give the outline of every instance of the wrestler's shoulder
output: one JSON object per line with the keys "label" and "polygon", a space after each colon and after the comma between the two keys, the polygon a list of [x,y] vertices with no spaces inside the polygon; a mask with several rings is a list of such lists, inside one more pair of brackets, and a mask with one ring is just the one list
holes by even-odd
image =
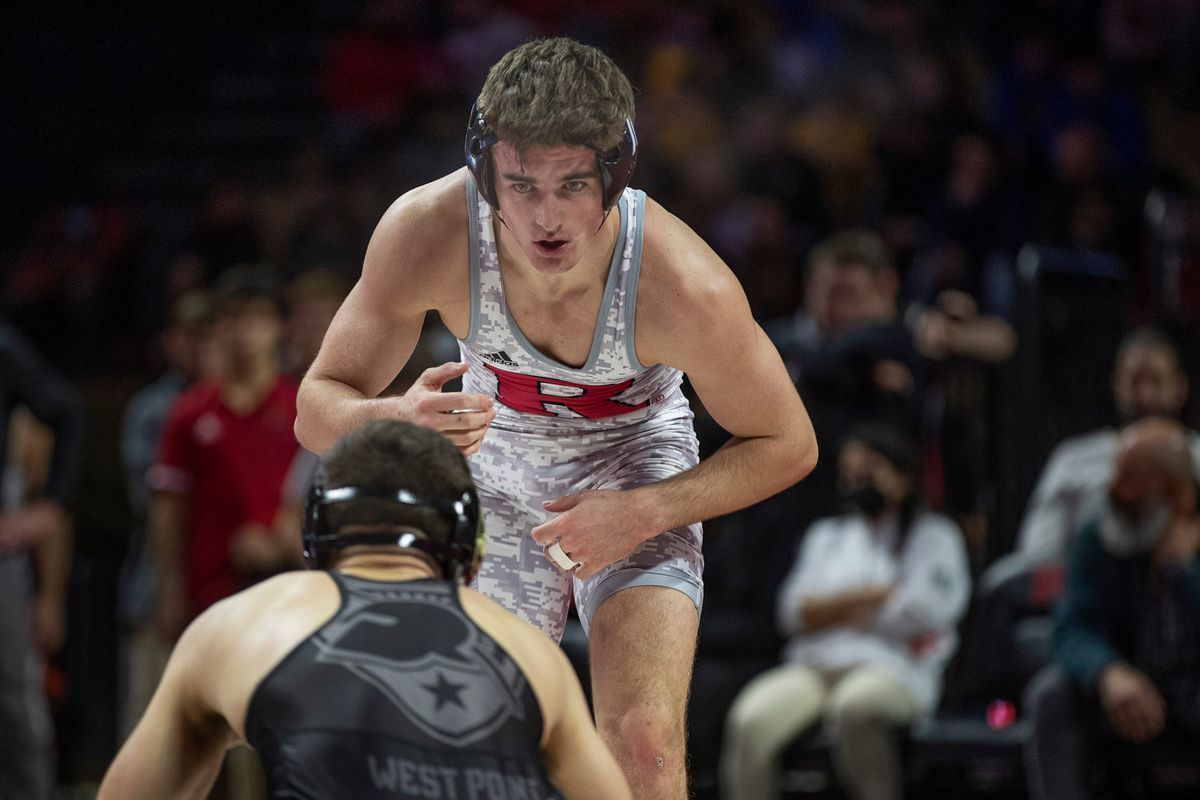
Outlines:
{"label": "wrestler's shoulder", "polygon": [[741,293],[737,279],[723,261],[693,229],[652,198],[647,198],[643,237],[642,266],[638,292],[639,306],[650,305],[666,310],[673,309],[685,314],[710,309],[713,303]]}
{"label": "wrestler's shoulder", "polygon": [[422,263],[428,263],[432,259],[466,247],[468,216],[465,182],[466,170],[463,168],[433,181],[411,189],[395,200],[381,218],[376,230],[373,245],[389,252],[401,247],[405,254],[416,257]]}

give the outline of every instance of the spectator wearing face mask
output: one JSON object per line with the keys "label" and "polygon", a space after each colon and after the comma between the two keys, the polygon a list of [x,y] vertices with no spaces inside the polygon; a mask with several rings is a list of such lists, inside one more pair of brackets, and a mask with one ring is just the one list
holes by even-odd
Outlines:
{"label": "spectator wearing face mask", "polygon": [[1109,765],[1106,785],[1154,757],[1146,742],[1177,743],[1195,752],[1200,743],[1200,528],[1196,510],[1197,486],[1188,432],[1176,421],[1155,418],[1133,423],[1120,433],[1106,504],[1096,518],[1082,530],[1073,544],[1065,593],[1057,609],[1052,665],[1034,679],[1027,694],[1026,707],[1032,711],[1035,732],[1024,753],[1031,799],[1092,798],[1087,778],[1105,776],[1092,766]]}
{"label": "spectator wearing face mask", "polygon": [[842,445],[837,463],[838,485],[848,510],[841,515],[814,522],[778,598],[778,627],[789,639],[784,651],[785,664],[758,677],[741,692],[727,718],[721,766],[724,799],[760,800],[780,796],[778,754],[797,736],[820,721],[831,734],[839,778],[852,797],[873,800],[901,797],[902,769],[893,731],[934,710],[939,696],[941,671],[957,646],[955,627],[969,596],[969,570],[961,533],[949,518],[921,509],[916,491],[914,446],[897,428],[876,423],[853,428]]}

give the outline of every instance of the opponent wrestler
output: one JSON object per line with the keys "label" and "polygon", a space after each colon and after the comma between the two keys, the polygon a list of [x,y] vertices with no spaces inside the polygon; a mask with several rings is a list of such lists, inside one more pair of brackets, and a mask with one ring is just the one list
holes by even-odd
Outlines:
{"label": "opponent wrestler", "polygon": [[[636,157],[632,86],[613,62],[596,49],[561,38],[528,42],[505,55],[491,70],[468,122],[465,168],[403,195],[384,215],[368,249],[361,278],[334,320],[300,393],[296,431],[303,445],[318,452],[365,419],[396,417],[441,430],[469,455],[486,520],[488,550],[477,588],[556,637],[561,635],[572,589],[589,636],[596,721],[639,797],[685,797],[684,714],[702,597],[701,521],[747,506],[800,480],[815,464],[816,444],[806,411],[772,345],[752,318],[744,294],[731,272],[691,229],[640,192],[627,187]],[[463,361],[432,368],[403,396],[379,397],[411,354],[430,308],[459,339]],[[712,417],[734,436],[720,451],[699,465],[691,411],[679,387],[684,372]],[[463,392],[439,392],[444,383],[463,375]]]}
{"label": "opponent wrestler", "polygon": [[206,797],[227,747],[242,740],[256,748],[264,763],[271,798],[411,799],[630,798],[622,772],[594,729],[579,685],[563,653],[538,630],[460,584],[478,564],[479,508],[464,459],[445,438],[429,430],[395,420],[373,422],[351,433],[323,458],[304,533],[306,560],[331,570],[285,573],[212,606],[184,631],[148,710],[110,768],[99,792],[100,799]]}

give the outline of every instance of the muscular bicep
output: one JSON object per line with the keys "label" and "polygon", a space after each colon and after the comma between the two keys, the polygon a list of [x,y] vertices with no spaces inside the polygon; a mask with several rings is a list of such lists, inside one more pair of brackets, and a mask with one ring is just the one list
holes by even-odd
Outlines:
{"label": "muscular bicep", "polygon": [[714,420],[733,435],[746,438],[773,435],[788,432],[811,437],[812,429],[807,412],[776,350],[759,326],[750,320],[734,326],[746,325],[748,329],[739,333],[737,345],[720,340],[720,336],[713,336],[712,346],[704,357],[696,359],[687,374],[698,396]]}
{"label": "muscular bicep", "polygon": [[[774,346],[753,317],[739,282],[722,260],[689,228],[653,202],[647,208],[647,235],[644,254],[643,284],[637,310],[638,352],[646,363],[660,362],[684,370],[709,415],[730,433],[737,437],[750,438],[783,434],[800,439],[812,439],[810,418]],[[651,237],[651,221],[656,227]]]}
{"label": "muscular bicep", "polygon": [[675,336],[671,347],[676,365],[686,373],[704,407],[716,422],[734,436],[748,438],[785,434],[810,438],[812,431],[807,412],[774,346],[752,316],[741,289],[731,275],[714,281],[695,302],[699,313],[692,315],[692,325]]}
{"label": "muscular bicep", "polygon": [[388,386],[408,361],[420,337],[426,310],[401,304],[389,308],[387,294],[373,287],[372,282],[360,280],[341,307],[331,324],[307,377],[312,380],[333,380],[351,387],[367,397],[377,396]]}
{"label": "muscular bicep", "polygon": [[342,383],[370,398],[383,391],[407,363],[419,339],[427,310],[442,310],[455,284],[447,276],[454,274],[453,263],[461,264],[462,286],[466,286],[466,253],[457,253],[458,239],[440,233],[450,225],[440,201],[426,202],[419,190],[414,196],[401,198],[384,216],[373,235],[365,256],[362,274],[332,322],[308,376]]}

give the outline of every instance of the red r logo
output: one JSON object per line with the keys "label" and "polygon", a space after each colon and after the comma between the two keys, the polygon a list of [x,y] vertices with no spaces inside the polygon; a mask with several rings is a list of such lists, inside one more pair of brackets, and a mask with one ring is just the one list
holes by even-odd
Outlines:
{"label": "red r logo", "polygon": [[634,404],[612,399],[628,389],[635,382],[632,378],[615,384],[587,385],[547,378],[540,378],[501,370],[489,364],[484,365],[496,375],[498,383],[497,399],[517,412],[548,416],[564,416],[549,410],[548,406],[555,405],[564,407],[587,419],[600,419],[620,415],[647,406],[649,401]]}

